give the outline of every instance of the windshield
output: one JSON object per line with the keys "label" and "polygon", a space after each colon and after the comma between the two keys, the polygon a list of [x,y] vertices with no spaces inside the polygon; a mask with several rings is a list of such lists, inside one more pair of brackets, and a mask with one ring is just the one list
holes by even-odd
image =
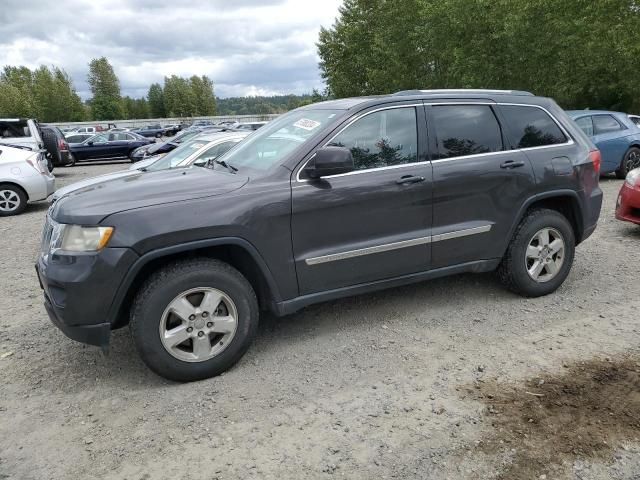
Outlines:
{"label": "windshield", "polygon": [[153,171],[173,168],[192,155],[200,149],[209,143],[209,141],[193,139],[193,140],[184,143],[151,165],[146,168],[147,171]]}
{"label": "windshield", "polygon": [[280,117],[262,127],[240,144],[221,157],[227,163],[240,170],[247,168],[260,171],[265,171],[282,162],[286,156],[332,121],[332,120],[342,112],[338,110],[296,110]]}

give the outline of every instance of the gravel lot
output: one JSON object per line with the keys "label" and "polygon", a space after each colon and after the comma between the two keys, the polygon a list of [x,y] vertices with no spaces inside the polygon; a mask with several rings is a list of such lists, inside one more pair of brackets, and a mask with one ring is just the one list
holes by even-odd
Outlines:
{"label": "gravel lot", "polygon": [[[525,457],[529,470],[518,470],[523,452],[536,456],[536,435],[512,436],[506,404],[516,400],[503,392],[520,391],[523,397],[544,398],[543,380],[568,371],[591,372],[579,362],[594,362],[601,366],[623,357],[625,369],[638,367],[640,288],[637,257],[640,228],[614,220],[613,211],[620,181],[603,179],[605,199],[600,225],[591,239],[578,248],[572,272],[563,287],[553,295],[538,299],[522,299],[503,290],[493,275],[463,275],[310,307],[285,319],[263,318],[256,343],[236,367],[221,377],[192,384],[173,384],[152,374],[138,358],[126,328],[115,332],[109,356],[67,339],[47,319],[33,266],[47,204],[31,206],[23,216],[0,219],[2,280],[0,292],[0,479],[122,479],[349,478],[503,478],[506,470],[512,478],[638,479],[640,452],[637,405],[616,410],[616,416],[629,415],[628,429],[586,422],[599,432],[610,449],[597,454],[586,448],[570,448],[565,456]],[[58,186],[129,166],[122,163],[56,169]],[[549,418],[564,423],[562,443],[581,436],[570,415],[581,415],[580,406],[567,403],[573,412]],[[620,390],[637,396],[640,384],[617,381],[605,398],[614,398]],[[547,407],[541,403],[526,406],[533,414]],[[504,411],[490,401],[501,398]],[[518,418],[535,426],[539,420]]]}

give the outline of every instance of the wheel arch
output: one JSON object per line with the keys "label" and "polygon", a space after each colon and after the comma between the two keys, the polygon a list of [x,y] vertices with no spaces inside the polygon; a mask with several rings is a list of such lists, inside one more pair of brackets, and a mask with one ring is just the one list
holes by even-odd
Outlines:
{"label": "wheel arch", "polygon": [[9,185],[15,187],[16,187],[22,191],[26,197],[28,203],[29,199],[29,195],[27,190],[24,186],[12,179],[13,180],[4,180],[0,178],[0,185]]}
{"label": "wheel arch", "polygon": [[215,239],[185,243],[155,250],[141,256],[130,269],[118,290],[110,309],[108,318],[114,328],[122,327],[127,324],[129,319],[127,314],[135,295],[146,279],[153,273],[171,261],[199,257],[206,257],[213,258],[226,262],[238,270],[247,279],[254,289],[258,298],[260,308],[264,310],[273,310],[276,303],[282,300],[276,283],[266,263],[257,250],[250,242],[240,238],[227,237]]}
{"label": "wheel arch", "polygon": [[581,202],[577,193],[572,190],[559,190],[542,193],[529,198],[520,208],[507,237],[508,240],[504,247],[503,254],[506,250],[513,237],[516,229],[526,215],[532,210],[545,208],[556,211],[565,216],[572,226],[575,235],[576,245],[580,243],[584,232],[584,220],[582,216]]}

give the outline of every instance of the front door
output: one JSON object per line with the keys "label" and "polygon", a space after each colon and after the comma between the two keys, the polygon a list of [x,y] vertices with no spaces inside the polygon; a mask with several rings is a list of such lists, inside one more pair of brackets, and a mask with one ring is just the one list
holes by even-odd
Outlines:
{"label": "front door", "polygon": [[593,114],[594,135],[592,139],[601,152],[602,160],[602,166],[601,170],[604,172],[611,172],[619,168],[629,146],[628,141],[622,130],[626,128],[619,123],[612,115],[606,114]]}
{"label": "front door", "polygon": [[396,105],[384,109],[365,113],[350,123],[326,144],[349,148],[354,156],[355,172],[312,180],[307,178],[303,169],[294,172],[292,182],[292,236],[299,287],[301,295],[341,288],[428,270],[430,263],[431,197],[431,166],[426,157],[426,132],[422,105]]}

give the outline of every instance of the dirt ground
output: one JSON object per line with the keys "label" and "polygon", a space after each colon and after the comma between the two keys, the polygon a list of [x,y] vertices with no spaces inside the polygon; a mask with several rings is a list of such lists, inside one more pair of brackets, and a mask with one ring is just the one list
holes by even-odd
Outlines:
{"label": "dirt ground", "polygon": [[[109,356],[67,339],[47,320],[34,268],[46,205],[32,206],[23,216],[1,219],[0,346],[0,479],[258,479],[375,478],[424,479],[637,479],[640,471],[639,408],[640,285],[638,267],[640,228],[612,218],[620,180],[603,180],[605,200],[601,222],[593,237],[578,248],[572,273],[559,292],[541,299],[523,299],[503,290],[493,275],[463,275],[315,306],[283,319],[263,317],[257,341],[238,365],[221,377],[192,384],[174,384],[155,376],[139,361],[126,328],[115,332]],[[129,166],[123,163],[57,169],[58,185]]]}

